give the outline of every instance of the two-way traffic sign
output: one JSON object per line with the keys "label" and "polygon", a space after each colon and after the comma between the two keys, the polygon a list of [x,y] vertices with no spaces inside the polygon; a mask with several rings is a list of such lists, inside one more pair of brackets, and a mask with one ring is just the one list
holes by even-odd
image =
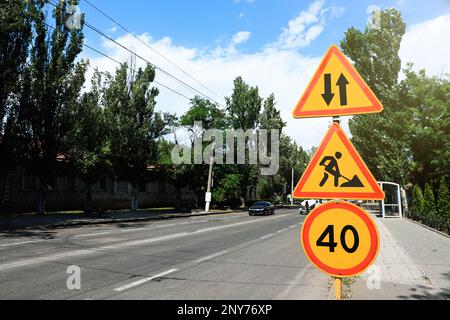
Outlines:
{"label": "two-way traffic sign", "polygon": [[298,103],[293,113],[293,118],[323,117],[382,112],[383,108],[380,102],[366,83],[349,61],[337,46],[332,46],[328,51],[319,67]]}

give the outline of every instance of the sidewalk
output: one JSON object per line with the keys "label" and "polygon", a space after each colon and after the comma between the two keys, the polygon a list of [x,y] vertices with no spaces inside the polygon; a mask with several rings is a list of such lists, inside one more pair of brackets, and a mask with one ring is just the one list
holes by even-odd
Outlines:
{"label": "sidewalk", "polygon": [[125,211],[120,211],[112,212],[100,217],[91,217],[81,214],[49,214],[40,216],[35,214],[29,215],[16,215],[0,217],[0,230],[17,230],[31,228],[60,228],[77,226],[125,222],[133,222],[153,220],[181,218],[190,217],[241,212],[244,210],[212,210],[207,213],[203,211],[194,211],[190,213],[177,212],[174,210],[145,210],[137,212]]}
{"label": "sidewalk", "polygon": [[[434,299],[450,299],[450,238],[439,234],[405,219],[384,219],[373,216],[378,226],[380,237],[380,249],[378,257],[373,267],[357,278],[351,289],[351,299],[362,300]],[[373,279],[373,270],[380,270],[381,281],[379,289],[369,289],[368,280]]]}

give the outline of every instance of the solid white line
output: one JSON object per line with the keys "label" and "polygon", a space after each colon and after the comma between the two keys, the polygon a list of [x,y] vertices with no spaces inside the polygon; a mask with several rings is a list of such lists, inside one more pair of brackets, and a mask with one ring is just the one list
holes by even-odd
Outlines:
{"label": "solid white line", "polygon": [[275,234],[274,233],[270,233],[272,234],[269,234],[260,238],[261,239],[266,239],[271,237]]}
{"label": "solid white line", "polygon": [[160,273],[156,275],[139,280],[123,286],[119,287],[113,290],[120,292],[131,288],[142,284],[149,281],[159,278],[174,272],[178,271],[178,269],[170,269],[170,270]]}
{"label": "solid white line", "polygon": [[36,243],[45,241],[47,240],[36,240],[32,241],[29,241],[13,243],[4,244],[0,245],[0,247],[5,247],[19,245],[25,244]]}
{"label": "solid white line", "polygon": [[204,257],[194,261],[194,263],[198,263],[206,261],[217,257],[225,254],[229,252],[225,250],[223,251],[221,251],[217,253]]}
{"label": "solid white line", "polygon": [[95,236],[101,235],[110,234],[110,232],[99,232],[97,233],[86,234],[73,236],[76,238],[86,237]]}

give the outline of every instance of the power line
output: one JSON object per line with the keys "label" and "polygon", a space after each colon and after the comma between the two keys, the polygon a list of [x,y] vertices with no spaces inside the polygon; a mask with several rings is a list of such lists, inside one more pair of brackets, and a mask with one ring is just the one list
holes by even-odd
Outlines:
{"label": "power line", "polygon": [[88,0],[84,0],[87,4],[118,26],[133,37],[140,42],[145,46],[165,60],[174,66],[180,71],[192,79],[199,84],[205,89],[216,96],[217,97],[221,99],[223,99],[224,98],[220,96],[213,91],[211,90],[205,85],[193,76],[184,70],[179,66],[168,58],[152,47],[144,41],[135,35],[120,23],[102,10],[100,9],[89,1]]}
{"label": "power line", "polygon": [[[115,59],[108,55],[93,47],[84,43],[83,42],[83,46],[103,56],[116,63],[120,65],[123,65],[123,63]],[[181,93],[155,80],[153,82],[162,87],[190,101],[192,100],[192,99]],[[46,23],[45,24],[46,26],[54,30],[56,30],[56,28]],[[127,66],[128,69],[136,73],[138,72],[133,68],[129,66]]]}
{"label": "power line", "polygon": [[[170,73],[134,52],[122,44],[112,38],[85,20],[84,25],[93,31],[99,34],[105,38],[119,46],[133,55],[144,61],[167,76],[178,82],[186,88],[196,93],[213,102],[222,107],[224,107],[223,105],[211,98],[207,95],[194,88],[185,82],[174,76]],[[55,7],[59,6],[51,1],[48,2]]]}

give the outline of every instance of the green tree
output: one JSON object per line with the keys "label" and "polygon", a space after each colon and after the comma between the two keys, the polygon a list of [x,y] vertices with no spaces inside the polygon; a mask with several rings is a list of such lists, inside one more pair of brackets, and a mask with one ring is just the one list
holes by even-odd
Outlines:
{"label": "green tree", "polygon": [[388,9],[384,11],[375,11],[371,17],[371,21],[363,32],[351,27],[345,34],[345,39],[340,42],[343,50],[353,61],[356,68],[383,104],[386,111],[380,114],[355,116],[350,122],[350,128],[353,137],[352,141],[371,171],[377,178],[401,182],[406,182],[410,171],[408,143],[404,139],[407,128],[397,125],[403,123],[401,113],[405,108],[397,98],[395,91],[401,66],[401,62],[398,54],[402,38],[406,30],[406,26],[402,19],[400,12],[394,9]]}
{"label": "green tree", "polygon": [[107,160],[110,150],[109,142],[107,138],[107,126],[102,103],[102,99],[104,90],[102,78],[102,74],[96,70],[92,79],[90,91],[83,94],[75,110],[75,121],[71,131],[67,136],[66,141],[67,157],[70,162],[75,168],[76,173],[80,176],[86,187],[85,208],[85,213],[90,213],[92,209],[92,193],[93,185],[98,182],[101,177],[107,174],[109,165]]}
{"label": "green tree", "polygon": [[[291,193],[292,175],[292,170],[294,170],[294,187],[300,178],[309,162],[309,157],[306,151],[288,136],[283,133],[280,140],[280,167],[279,171],[275,177],[275,189],[282,194],[286,187],[287,192]],[[285,201],[285,198],[283,194],[283,201]]]}
{"label": "green tree", "polygon": [[251,129],[256,129],[258,125],[263,100],[260,96],[258,87],[251,87],[243,81],[242,77],[237,77],[234,81],[234,88],[231,97],[226,97],[226,109],[228,118],[231,125],[235,129],[241,129],[245,131]]}
{"label": "green tree", "polygon": [[[69,30],[66,26],[68,1],[60,1],[52,13],[56,26],[50,31],[47,26],[44,6],[47,1],[37,0],[32,8],[34,38],[30,54],[29,62],[24,71],[24,87],[19,101],[17,114],[20,118],[20,134],[24,142],[26,152],[22,155],[22,159],[31,173],[39,178],[39,196],[37,212],[41,214],[45,212],[45,195],[56,178],[58,165],[57,156],[65,153],[63,140],[70,131],[74,123],[74,110],[79,98],[79,94],[85,80],[84,76],[86,71],[87,63],[83,61],[76,63],[75,60],[82,49],[83,37],[82,29],[73,29]],[[79,2],[74,0],[70,4],[76,4]],[[84,23],[83,17],[80,24]]]}
{"label": "green tree", "polygon": [[281,131],[286,125],[281,116],[281,112],[276,107],[276,103],[274,94],[271,94],[264,102],[263,110],[260,115],[259,128],[269,130],[274,129],[278,129]]}
{"label": "green tree", "polygon": [[401,127],[402,134],[394,137],[407,142],[409,153],[408,159],[411,164],[411,179],[421,185],[442,174],[447,171],[450,165],[450,114],[447,109],[450,104],[450,81],[444,77],[430,77],[426,76],[425,71],[413,72],[411,64],[405,71],[405,79],[398,85],[398,101],[407,108],[404,112],[396,112],[396,119],[402,124]]}
{"label": "green tree", "polygon": [[437,205],[438,213],[441,217],[445,217],[450,220],[450,199],[448,185],[445,177],[440,178],[439,193]]}
{"label": "green tree", "polygon": [[[237,77],[234,81],[234,88],[231,97],[226,97],[226,104],[227,118],[230,125],[235,129],[242,129],[244,132],[248,130],[256,130],[258,126],[259,122],[263,99],[260,97],[258,87],[251,87],[243,81],[242,77]],[[255,165],[246,164],[244,165],[239,165],[234,167],[236,176],[232,177],[234,182],[239,181],[239,183],[235,186],[241,202],[241,207],[245,206],[246,195],[249,188],[256,186],[257,180]],[[246,155],[246,161],[248,159]]]}
{"label": "green tree", "polygon": [[[264,100],[263,109],[260,115],[259,129],[263,129],[268,131],[268,146],[267,150],[270,154],[272,152],[271,147],[271,130],[278,130],[281,137],[282,135],[282,131],[286,125],[281,116],[281,112],[276,107],[275,95],[271,94],[268,98]],[[258,184],[258,191],[264,190],[264,199],[272,198],[273,201],[275,196],[275,191],[277,188],[277,182],[279,183],[281,181],[277,181],[278,174],[271,176],[263,177],[258,174],[259,181]],[[281,182],[281,191],[280,193],[284,194],[285,192],[284,182]],[[270,192],[270,195],[266,194]]]}
{"label": "green tree", "polygon": [[158,158],[158,140],[168,132],[166,126],[168,116],[155,111],[156,102],[155,98],[159,93],[158,89],[150,86],[155,77],[155,71],[149,64],[145,69],[139,68],[137,72],[128,72],[129,67],[126,63],[116,70],[115,77],[110,79],[105,92],[105,113],[109,130],[108,137],[110,144],[110,161],[117,176],[130,183],[132,188],[131,210],[138,210],[138,193],[144,189],[149,177],[147,173],[149,165],[155,163]]}
{"label": "green tree", "polygon": [[21,90],[24,80],[22,75],[26,66],[26,61],[29,55],[29,48],[32,36],[31,23],[32,25],[31,12],[32,1],[19,0],[5,0],[0,6],[0,111],[0,148],[1,160],[0,173],[4,173],[16,165],[16,158],[18,154],[17,116],[17,101],[21,94]]}
{"label": "green tree", "polygon": [[[189,165],[184,165],[181,175],[190,177],[184,181],[189,181],[191,187],[194,191],[198,200],[195,206],[199,207],[203,205],[203,199],[205,199],[205,194],[207,185],[209,170],[209,159],[204,159],[201,164],[195,163],[193,152],[196,138],[202,141],[202,146],[201,150],[202,154],[206,146],[211,144],[212,142],[203,141],[206,131],[212,129],[220,130],[223,134],[226,127],[226,120],[225,111],[220,108],[209,100],[199,97],[194,97],[191,102],[188,110],[180,119],[180,125],[189,131],[190,135],[190,139],[191,160],[193,164]],[[221,164],[214,164],[214,174],[220,170],[224,170],[224,168],[219,168]],[[201,129],[195,126],[195,122],[201,122]],[[223,141],[215,141],[219,147],[223,145]]]}

